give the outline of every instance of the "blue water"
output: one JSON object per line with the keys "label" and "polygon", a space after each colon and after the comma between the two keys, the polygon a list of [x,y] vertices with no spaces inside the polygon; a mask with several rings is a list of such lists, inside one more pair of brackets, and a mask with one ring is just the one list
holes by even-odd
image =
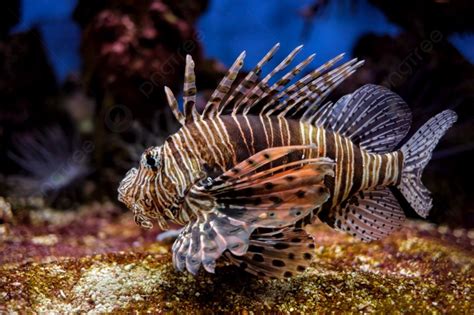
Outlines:
{"label": "blue water", "polygon": [[22,0],[22,6],[20,23],[13,28],[13,32],[25,31],[33,27],[38,27],[42,35],[43,45],[59,81],[63,81],[68,74],[79,71],[81,62],[79,52],[81,32],[79,27],[72,19],[72,14],[76,4],[76,0]]}
{"label": "blue water", "polygon": [[[281,41],[280,58],[299,44],[305,44],[304,57],[313,52],[317,53],[315,64],[319,64],[342,52],[350,52],[358,37],[366,32],[394,35],[400,30],[388,21],[381,12],[367,3],[359,1],[358,5],[352,5],[350,1],[334,1],[316,18],[306,34],[303,19],[299,17],[298,12],[313,0],[278,0],[263,0],[259,1],[249,0],[212,0],[208,11],[200,20],[198,26],[207,56],[215,57],[228,66],[243,49],[247,50],[246,69],[250,69],[273,44]],[[44,45],[59,80],[62,81],[69,73],[79,71],[80,65],[79,47],[80,43],[80,31],[78,26],[70,19],[77,0],[23,0],[22,5],[21,23],[14,28],[14,32],[24,31],[34,26],[39,28],[43,36]],[[450,41],[474,64],[474,35],[467,36],[453,36]],[[275,66],[279,58],[274,58],[271,65]]]}
{"label": "blue water", "polygon": [[[281,57],[298,45],[305,44],[305,55],[316,52],[316,63],[322,63],[342,52],[350,52],[355,42],[359,36],[367,32],[393,35],[399,32],[398,28],[386,20],[382,13],[366,3],[354,7],[341,1],[332,1],[329,6],[317,17],[309,28],[304,28],[304,21],[299,14],[300,10],[312,1],[305,1],[281,0],[277,2],[268,0],[259,2],[248,0],[243,1],[212,1],[210,9],[202,18],[199,25],[204,46],[208,55],[222,60],[226,65],[230,65],[235,58],[243,49],[247,50],[246,64],[248,69],[255,64],[267,50],[277,42],[281,42]],[[276,65],[278,57],[271,61]]]}
{"label": "blue water", "polygon": [[450,42],[467,58],[470,62],[474,64],[474,36],[473,34],[467,35],[462,34],[464,35],[454,35],[450,37]]}

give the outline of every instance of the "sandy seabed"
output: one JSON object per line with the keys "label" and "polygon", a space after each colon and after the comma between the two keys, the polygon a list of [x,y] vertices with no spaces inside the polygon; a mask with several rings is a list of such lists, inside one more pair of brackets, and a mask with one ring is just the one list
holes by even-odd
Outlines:
{"label": "sandy seabed", "polygon": [[[111,204],[95,204],[80,207],[76,212],[62,212],[49,209],[32,211],[20,220],[10,216],[0,226],[0,312],[18,311],[41,312],[128,312],[132,311],[197,313],[202,312],[225,312],[232,311],[240,313],[265,312],[340,312],[383,313],[387,312],[420,313],[474,313],[474,231],[439,227],[419,221],[408,221],[402,229],[385,240],[368,243],[363,243],[320,224],[311,229],[316,243],[314,264],[302,274],[290,279],[263,281],[222,263],[213,275],[202,271],[195,278],[191,274],[175,272],[171,264],[170,245],[154,241],[159,230],[145,231],[134,225],[131,213],[123,214]],[[8,214],[3,200],[3,217]]]}

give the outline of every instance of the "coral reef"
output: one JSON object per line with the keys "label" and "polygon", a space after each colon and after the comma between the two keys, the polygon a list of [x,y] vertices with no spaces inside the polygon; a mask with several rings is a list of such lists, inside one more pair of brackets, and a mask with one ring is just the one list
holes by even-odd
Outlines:
{"label": "coral reef", "polygon": [[33,129],[41,127],[53,121],[65,120],[61,111],[53,100],[58,90],[56,80],[45,51],[40,33],[34,29],[30,31],[7,36],[0,41],[0,97],[1,101],[0,114],[0,160],[0,173],[8,175],[19,172],[19,167],[7,156],[7,152],[11,150],[14,135],[23,132],[27,132]]}
{"label": "coral reef", "polygon": [[92,91],[102,105],[108,107],[107,101],[113,104],[122,104],[129,108],[135,118],[145,125],[149,124],[149,114],[158,108],[165,100],[162,86],[166,85],[175,90],[179,90],[186,54],[191,54],[197,60],[201,60],[201,48],[199,42],[199,34],[194,27],[193,23],[202,10],[195,5],[157,0],[142,2],[138,5],[126,0],[103,1],[89,7],[91,1],[79,1],[75,14],[76,19],[84,28],[82,44],[82,53],[84,60],[84,77]]}
{"label": "coral reef", "polygon": [[[461,229],[454,230],[416,221],[407,222],[404,228],[385,240],[371,243],[362,243],[322,225],[315,226],[312,232],[316,243],[316,260],[306,272],[294,278],[283,280],[264,281],[254,278],[231,266],[221,265],[214,275],[203,272],[196,277],[172,270],[169,253],[170,245],[154,242],[158,231],[144,231],[135,226],[130,214],[122,215],[112,204],[96,204],[81,207],[77,213],[46,210],[30,212],[28,220],[13,222],[10,218],[2,226],[0,248],[3,254],[0,263],[0,311],[112,312],[117,311],[128,312],[134,310],[156,312],[236,311],[245,314],[253,311],[282,312],[346,311],[380,313],[398,311],[411,313],[424,312],[472,313],[472,294],[474,287],[474,232]],[[8,203],[2,200],[0,207],[8,208]]]}
{"label": "coral reef", "polygon": [[[123,165],[124,161],[134,161],[134,151],[131,156],[127,146],[119,145],[133,142],[137,137],[137,130],[154,130],[155,142],[147,141],[147,145],[159,145],[164,137],[174,131],[174,118],[169,114],[164,93],[163,86],[167,86],[178,93],[182,87],[185,59],[187,54],[192,55],[198,66],[197,72],[205,73],[202,82],[210,88],[214,88],[220,78],[215,76],[221,71],[214,71],[216,64],[203,59],[199,33],[194,24],[207,7],[208,0],[188,1],[147,0],[139,3],[127,0],[106,0],[102,1],[80,0],[75,10],[74,17],[83,30],[81,48],[83,63],[82,77],[85,89],[97,104],[93,131],[94,141],[97,149],[94,153],[94,161],[97,170],[98,186],[104,188],[101,193],[115,199],[117,186],[126,169],[130,168],[133,164]],[[107,139],[119,139],[111,141]]]}

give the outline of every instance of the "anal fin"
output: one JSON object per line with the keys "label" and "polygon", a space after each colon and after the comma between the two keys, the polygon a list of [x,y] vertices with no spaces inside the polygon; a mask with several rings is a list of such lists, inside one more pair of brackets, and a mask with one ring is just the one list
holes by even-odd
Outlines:
{"label": "anal fin", "polygon": [[[200,181],[190,189],[185,199],[186,205],[196,213],[196,218],[185,227],[173,245],[173,263],[177,270],[187,270],[196,275],[201,265],[209,272],[214,272],[217,260],[225,252],[236,260],[244,260],[249,267],[249,272],[255,274],[264,273],[268,277],[278,277],[289,276],[308,265],[304,262],[312,257],[308,250],[307,243],[313,244],[307,233],[295,225],[311,214],[313,210],[328,200],[330,192],[324,183],[325,177],[334,177],[334,162],[326,158],[302,158],[296,161],[287,161],[285,157],[300,150],[302,156],[304,150],[315,149],[314,145],[269,148],[261,151],[241,162],[215,178],[208,178]],[[264,253],[259,253],[256,249],[261,249]],[[256,228],[261,232],[253,233]],[[277,166],[270,165],[277,161]],[[289,259],[295,261],[286,263]]]}
{"label": "anal fin", "polygon": [[401,227],[406,217],[397,200],[388,187],[379,186],[370,190],[362,191],[349,198],[340,205],[332,209],[327,220],[321,219],[336,229],[342,231],[346,232],[363,241],[379,240],[389,235]]}
{"label": "anal fin", "polygon": [[288,227],[281,229],[256,229],[250,238],[248,250],[244,256],[238,256],[226,251],[226,256],[231,263],[240,267],[247,272],[262,278],[281,278],[290,277],[302,272],[309,266],[313,259],[314,255],[314,245],[313,240],[303,229],[292,227]]}

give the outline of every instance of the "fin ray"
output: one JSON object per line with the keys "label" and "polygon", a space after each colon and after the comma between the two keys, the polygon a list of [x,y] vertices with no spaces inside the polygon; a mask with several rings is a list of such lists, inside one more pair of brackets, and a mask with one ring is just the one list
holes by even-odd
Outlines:
{"label": "fin ray", "polygon": [[243,65],[244,60],[246,53],[244,50],[238,57],[230,68],[225,76],[221,81],[211,96],[204,109],[202,116],[206,118],[217,115],[224,99],[231,89],[233,83],[237,77],[238,74]]}
{"label": "fin ray", "polygon": [[363,241],[369,241],[382,239],[401,227],[406,218],[398,202],[391,192],[388,187],[378,186],[373,189],[361,192],[351,197],[345,202],[331,210],[329,218],[320,217],[322,221],[327,223],[335,229],[346,232]]}
{"label": "fin ray", "polygon": [[178,103],[171,89],[166,86],[165,87],[165,92],[169,106],[178,122],[182,125],[186,124],[185,123],[185,116],[179,110]]}
{"label": "fin ray", "polygon": [[416,212],[423,217],[427,217],[432,206],[432,199],[429,191],[423,184],[421,180],[422,172],[431,158],[432,152],[441,138],[447,131],[457,120],[457,116],[455,112],[451,110],[445,110],[426,122],[401,149],[404,157],[401,180],[400,184],[397,186],[401,192]]}
{"label": "fin ray", "polygon": [[332,106],[329,113],[323,112],[328,118],[318,117],[311,117],[316,120],[323,119],[324,126],[338,133],[351,139],[355,144],[372,153],[384,153],[392,151],[396,146],[407,134],[411,123],[411,113],[407,105],[398,95],[382,86],[367,84],[358,89],[353,93],[344,96]]}
{"label": "fin ray", "polygon": [[300,87],[292,93],[290,88],[280,96],[277,96],[273,102],[278,101],[279,103],[274,107],[271,102],[265,106],[270,109],[265,112],[266,115],[271,115],[278,112],[282,109],[285,109],[290,106],[293,107],[297,103],[302,103],[306,100],[313,100],[310,106],[318,106],[328,95],[331,92],[344,80],[354,72],[354,70],[361,66],[364,62],[357,62],[357,59],[353,59],[332,70],[318,76],[311,81],[301,85],[295,85]]}
{"label": "fin ray", "polygon": [[270,89],[268,85],[269,80],[277,73],[283,70],[292,62],[295,57],[302,49],[303,45],[297,47],[272,70],[259,82],[256,85],[250,92],[246,94],[244,98],[238,103],[235,106],[234,114],[238,113],[240,108],[244,105],[247,112],[262,96],[267,94]]}
{"label": "fin ray", "polygon": [[253,227],[278,227],[291,225],[306,215],[312,210],[326,201],[329,197],[329,191],[325,185],[324,180],[325,176],[334,176],[334,162],[325,158],[320,158],[308,160],[303,159],[259,171],[259,168],[295,151],[311,148],[313,146],[289,146],[266,149],[243,161],[228,171],[219,176],[213,181],[199,185],[191,189],[188,197],[203,200],[207,194],[214,200],[217,210],[231,218],[245,223]]}
{"label": "fin ray", "polygon": [[286,228],[267,231],[260,231],[258,228],[251,236],[248,251],[243,256],[237,256],[227,252],[226,256],[231,263],[254,275],[265,278],[281,278],[290,277],[302,272],[311,264],[314,256],[314,245],[313,240],[304,230],[293,227]]}
{"label": "fin ray", "polygon": [[195,222],[190,222],[182,231],[174,243],[172,249],[172,256],[173,264],[177,270],[182,271],[186,269],[193,274],[197,273],[201,265],[209,272],[213,273],[216,265],[216,260],[227,250],[236,255],[243,255],[247,250],[252,229],[247,227],[243,223],[232,222],[226,217],[218,213],[212,211],[197,218]]}
{"label": "fin ray", "polygon": [[196,109],[196,79],[194,69],[195,65],[193,60],[191,56],[187,54],[186,59],[185,74],[183,92],[183,105],[184,109],[185,123],[188,124],[199,119],[199,115]]}
{"label": "fin ray", "polygon": [[255,86],[263,67],[267,62],[271,60],[280,46],[279,42],[270,49],[270,50],[257,64],[253,70],[248,73],[246,77],[242,80],[236,88],[232,90],[231,94],[226,100],[224,105],[220,108],[219,114],[223,114],[226,107],[230,104],[234,104],[234,108],[233,111],[236,111],[235,104],[239,103],[244,96]]}

